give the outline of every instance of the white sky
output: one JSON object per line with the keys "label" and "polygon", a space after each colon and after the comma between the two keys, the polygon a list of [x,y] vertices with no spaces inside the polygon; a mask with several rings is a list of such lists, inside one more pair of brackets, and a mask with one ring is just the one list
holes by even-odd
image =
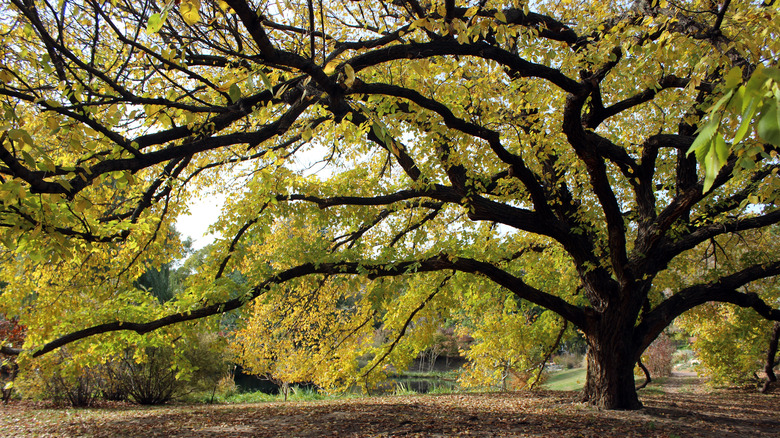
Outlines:
{"label": "white sky", "polygon": [[190,209],[190,214],[182,215],[177,218],[175,227],[182,235],[182,239],[191,238],[193,241],[193,248],[197,250],[205,246],[214,241],[217,236],[212,233],[207,234],[207,228],[217,220],[225,203],[225,198],[218,196],[212,196],[206,199],[197,199],[189,204]]}

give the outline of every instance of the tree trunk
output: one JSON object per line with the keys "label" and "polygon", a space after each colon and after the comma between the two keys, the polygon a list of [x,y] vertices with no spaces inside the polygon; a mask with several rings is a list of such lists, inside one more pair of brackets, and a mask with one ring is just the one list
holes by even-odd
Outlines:
{"label": "tree trunk", "polygon": [[630,331],[622,331],[615,327],[602,326],[599,331],[588,336],[589,350],[587,356],[587,371],[586,384],[584,390],[584,400],[594,406],[604,409],[633,410],[641,408],[636,389],[633,370],[636,359],[631,343]]}
{"label": "tree trunk", "polygon": [[766,375],[766,380],[760,392],[765,393],[770,392],[772,386],[777,380],[774,370],[777,351],[778,351],[778,344],[780,341],[780,322],[776,322],[773,326],[768,349],[766,354],[764,370]]}

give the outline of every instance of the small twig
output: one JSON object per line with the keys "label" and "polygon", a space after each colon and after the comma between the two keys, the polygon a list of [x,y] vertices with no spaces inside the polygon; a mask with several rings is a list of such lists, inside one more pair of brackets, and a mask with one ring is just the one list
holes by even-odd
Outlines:
{"label": "small twig", "polygon": [[541,375],[544,369],[546,364],[552,355],[557,349],[561,341],[564,334],[568,327],[568,320],[564,320],[563,326],[559,332],[556,339],[554,343],[544,358],[539,365],[537,374],[535,379],[533,383],[529,386],[529,390],[533,390],[537,385],[540,381]]}
{"label": "small twig", "polygon": [[377,360],[374,363],[368,370],[361,375],[361,377],[367,377],[378,365],[384,361],[394,349],[404,335],[409,326],[414,318],[433,298],[452,277],[452,273],[442,280],[440,284],[418,307],[413,310],[405,322],[398,334],[385,353]]}

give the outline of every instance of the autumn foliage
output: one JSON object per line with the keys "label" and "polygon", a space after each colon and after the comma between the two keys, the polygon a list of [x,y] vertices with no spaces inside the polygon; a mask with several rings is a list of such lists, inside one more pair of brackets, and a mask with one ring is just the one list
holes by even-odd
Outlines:
{"label": "autumn foliage", "polygon": [[[12,0],[0,7],[0,240],[3,250],[1,312],[29,328],[20,357],[32,362],[65,346],[85,362],[115,355],[136,343],[141,349],[171,347],[183,359],[176,341],[198,324],[219,331],[229,314],[237,334],[235,348],[254,370],[296,380],[302,372],[335,389],[354,384],[368,390],[430,346],[439,327],[455,323],[474,336],[473,362],[525,371],[527,355],[544,357],[562,330],[580,330],[589,346],[585,401],[609,409],[639,409],[632,370],[644,352],[675,318],[710,302],[735,304],[767,319],[780,320],[773,296],[753,285],[780,275],[780,249],[770,244],[756,248],[733,243],[745,234],[773,232],[780,219],[777,149],[780,145],[780,21],[775,1],[433,1],[376,2],[345,0],[263,2],[248,0],[157,2],[153,0],[98,2]],[[184,255],[174,224],[196,198],[218,196],[226,202],[212,231],[218,236],[172,299],[157,299],[137,281],[150,268],[170,264]],[[713,245],[733,257],[728,264],[709,265],[700,255]],[[472,370],[489,380],[502,377],[485,365]]]}

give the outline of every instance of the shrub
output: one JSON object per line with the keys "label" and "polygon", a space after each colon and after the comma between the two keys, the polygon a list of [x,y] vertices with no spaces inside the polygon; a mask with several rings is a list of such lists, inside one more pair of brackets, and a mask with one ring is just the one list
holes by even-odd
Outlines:
{"label": "shrub", "polygon": [[[162,404],[176,397],[196,391],[207,392],[213,399],[221,380],[229,378],[232,385],[232,377],[225,352],[224,340],[215,334],[192,331],[179,336],[174,342],[157,342],[151,345],[126,348],[118,353],[112,348],[92,350],[70,352],[64,348],[29,362],[21,374],[19,384],[15,385],[23,397],[40,400],[51,400],[58,403],[66,402],[74,406],[90,406],[98,398],[117,401],[127,400],[144,405]],[[225,393],[230,392],[229,383],[224,381]]]}
{"label": "shrub", "polygon": [[[107,373],[115,394],[126,394],[133,402],[144,405],[164,404],[174,398],[193,392],[208,392],[213,400],[219,385],[224,379],[229,379],[235,389],[223,339],[214,333],[193,333],[188,336],[180,339],[173,346],[147,347],[142,351],[128,350],[118,358],[106,365]],[[228,385],[226,380],[223,385]]]}
{"label": "shrub", "polygon": [[583,367],[584,355],[580,354],[567,353],[563,353],[558,355],[553,358],[553,363],[558,365],[565,369],[570,369],[579,368]]}
{"label": "shrub", "polygon": [[673,342],[666,334],[662,333],[645,351],[642,357],[642,361],[650,373],[652,377],[665,377],[670,376],[672,372],[673,356],[675,349]]}
{"label": "shrub", "polygon": [[147,347],[140,357],[132,350],[128,350],[116,360],[107,364],[105,368],[108,374],[121,393],[127,394],[131,400],[138,404],[147,405],[161,404],[184,392],[184,383],[176,379],[176,371],[171,362],[172,349],[161,347]]}
{"label": "shrub", "polygon": [[67,349],[62,348],[57,353],[45,357],[35,363],[34,367],[22,370],[15,386],[23,397],[41,400],[50,400],[58,404],[67,403],[74,407],[90,407],[101,393],[100,388],[101,379],[100,372],[97,368],[85,366],[71,356]]}

